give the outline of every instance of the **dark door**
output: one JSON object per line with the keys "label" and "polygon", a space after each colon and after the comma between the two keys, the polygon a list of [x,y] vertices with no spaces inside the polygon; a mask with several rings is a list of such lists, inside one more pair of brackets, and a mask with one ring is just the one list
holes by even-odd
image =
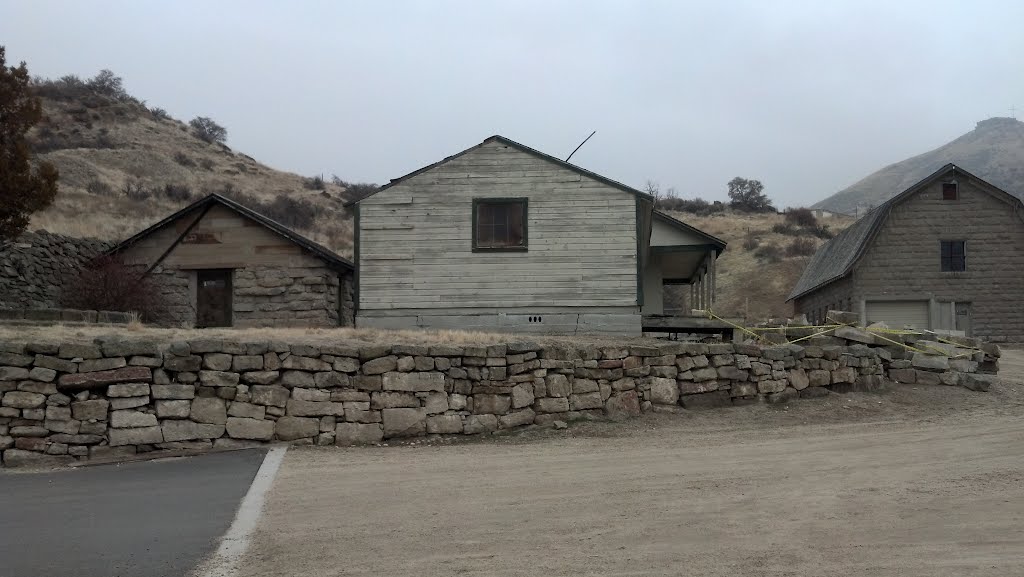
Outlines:
{"label": "dark door", "polygon": [[214,269],[212,270],[198,270],[197,275],[197,327],[227,327],[232,325],[232,269]]}

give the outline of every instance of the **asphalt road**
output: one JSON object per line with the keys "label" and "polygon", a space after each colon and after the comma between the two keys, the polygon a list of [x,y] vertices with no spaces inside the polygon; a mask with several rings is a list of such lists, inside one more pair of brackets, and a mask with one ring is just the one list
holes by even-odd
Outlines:
{"label": "asphalt road", "polygon": [[213,550],[219,537],[227,530],[267,451],[247,450],[185,458],[90,467],[41,473],[0,473],[0,574],[6,577],[74,576],[79,577],[153,577],[185,575]]}

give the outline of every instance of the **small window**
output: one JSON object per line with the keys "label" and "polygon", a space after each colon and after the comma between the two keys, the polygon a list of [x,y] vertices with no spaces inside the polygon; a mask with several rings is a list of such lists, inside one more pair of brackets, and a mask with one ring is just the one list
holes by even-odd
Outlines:
{"label": "small window", "polygon": [[966,241],[940,241],[941,245],[940,253],[941,263],[941,270],[944,272],[958,272],[966,270]]}
{"label": "small window", "polygon": [[513,199],[474,199],[473,210],[473,250],[504,250],[521,251],[527,249],[527,199],[523,198]]}
{"label": "small window", "polygon": [[958,200],[958,184],[955,180],[950,182],[944,182],[942,185],[942,190],[943,200]]}

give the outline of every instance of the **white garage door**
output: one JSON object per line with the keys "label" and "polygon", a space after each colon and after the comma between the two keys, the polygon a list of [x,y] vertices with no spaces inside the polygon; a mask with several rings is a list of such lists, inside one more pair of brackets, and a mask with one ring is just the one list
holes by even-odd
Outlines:
{"label": "white garage door", "polygon": [[929,329],[929,310],[928,301],[866,301],[866,315],[868,324],[881,321],[885,323],[892,328],[901,328],[908,326],[920,329]]}

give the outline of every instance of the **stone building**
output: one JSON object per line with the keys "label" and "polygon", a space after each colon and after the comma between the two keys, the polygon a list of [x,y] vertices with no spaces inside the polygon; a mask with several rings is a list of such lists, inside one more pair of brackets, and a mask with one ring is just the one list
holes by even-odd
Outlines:
{"label": "stone building", "polygon": [[169,324],[202,327],[317,326],[349,326],[353,324],[352,280],[354,267],[351,262],[280,224],[227,198],[214,194],[199,200],[110,249],[109,254],[119,255],[126,264],[145,267],[161,293]]}
{"label": "stone building", "polygon": [[859,311],[862,323],[885,322],[892,328],[909,327],[952,332],[991,339],[1024,340],[1024,310],[1019,306],[1024,297],[1024,206],[1019,199],[955,165],[948,164],[869,213],[820,248],[812,258],[790,296],[797,313],[805,313],[812,322],[821,322],[829,309]]}

